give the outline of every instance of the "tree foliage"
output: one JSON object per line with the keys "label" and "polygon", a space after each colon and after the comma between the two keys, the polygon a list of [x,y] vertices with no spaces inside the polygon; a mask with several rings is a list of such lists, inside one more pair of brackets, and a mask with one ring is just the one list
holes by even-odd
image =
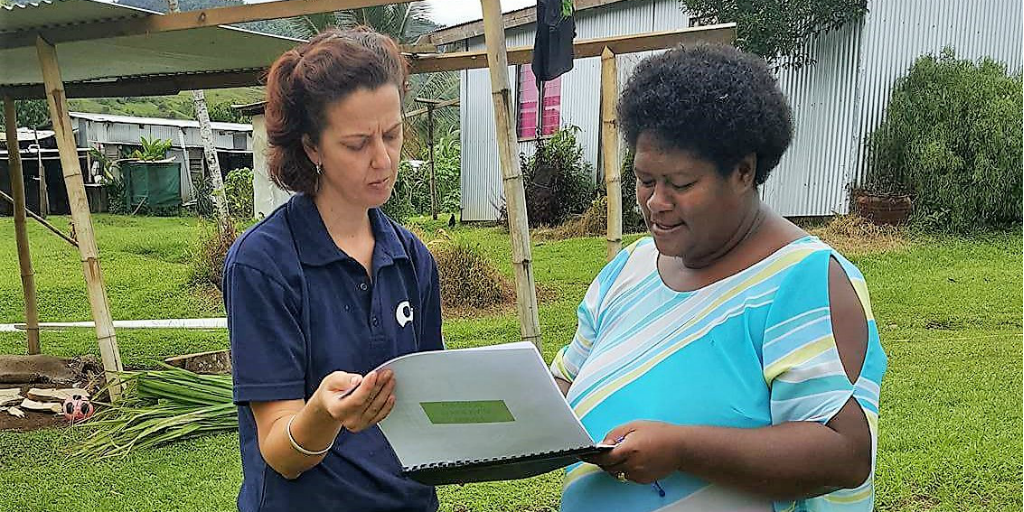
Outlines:
{"label": "tree foliage", "polygon": [[981,229],[1020,225],[1022,196],[1022,75],[1008,76],[1004,65],[987,58],[977,62],[957,58],[952,49],[946,48],[939,56],[929,55],[920,57],[894,88],[882,123],[869,139],[871,166],[867,184],[873,192],[908,193],[914,196],[914,217],[931,228],[961,233]]}
{"label": "tree foliage", "polygon": [[[15,104],[17,119],[19,127],[26,127],[34,129],[49,125],[50,123],[48,106],[45,100],[16,100]],[[3,109],[0,109],[0,123],[5,122]]]}
{"label": "tree foliage", "polygon": [[779,67],[798,68],[814,62],[807,49],[807,43],[819,35],[837,29],[850,22],[858,20],[867,12],[867,0],[680,0],[700,25],[730,22],[737,23],[737,47],[765,58],[771,65]]}

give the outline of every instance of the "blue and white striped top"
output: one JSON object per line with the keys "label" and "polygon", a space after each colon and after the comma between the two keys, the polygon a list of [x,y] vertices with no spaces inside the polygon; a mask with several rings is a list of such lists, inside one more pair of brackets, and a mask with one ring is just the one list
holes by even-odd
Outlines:
{"label": "blue and white striped top", "polygon": [[[731,277],[691,292],[677,292],[665,286],[657,270],[657,250],[651,238],[643,238],[621,252],[592,282],[578,310],[578,329],[571,343],[559,351],[550,367],[554,375],[572,383],[566,398],[591,436],[599,441],[614,427],[639,419],[681,424],[755,428],[795,421],[828,422],[853,395],[861,406],[871,427],[873,455],[876,449],[879,388],[888,363],[880,343],[863,276],[855,266],[817,238],[810,236],[794,241],[763,260]],[[579,463],[567,468],[561,507],[564,512],[733,511],[871,511],[874,499],[872,477],[859,487],[799,501],[779,502],[746,494],[678,472],[660,481],[667,495],[662,497],[649,486],[619,482],[591,464]],[[832,334],[828,284],[829,266],[832,256],[843,266],[863,306],[868,322],[868,348],[858,381],[852,385],[845,372]]]}

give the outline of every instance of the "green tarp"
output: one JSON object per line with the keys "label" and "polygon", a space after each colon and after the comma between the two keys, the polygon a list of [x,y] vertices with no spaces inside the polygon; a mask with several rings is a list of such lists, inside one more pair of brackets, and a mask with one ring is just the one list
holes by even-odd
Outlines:
{"label": "green tarp", "polygon": [[125,195],[129,211],[133,212],[139,209],[139,205],[145,203],[142,208],[149,212],[157,213],[176,214],[181,204],[180,179],[180,163],[123,162],[120,166],[126,190]]}

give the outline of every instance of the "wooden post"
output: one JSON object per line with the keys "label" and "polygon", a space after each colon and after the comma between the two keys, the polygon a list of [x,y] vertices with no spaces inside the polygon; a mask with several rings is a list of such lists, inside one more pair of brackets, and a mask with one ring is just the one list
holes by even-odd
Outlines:
{"label": "wooden post", "polygon": [[91,311],[95,326],[101,356],[112,401],[117,401],[122,393],[118,375],[123,369],[101,271],[89,208],[66,99],[55,47],[41,37],[37,37],[36,48],[42,72],[50,115],[60,155],[62,170],[67,190],[72,219],[77,236]]}
{"label": "wooden post", "polygon": [[38,136],[38,128],[33,128],[33,131],[36,145],[37,165],[37,169],[40,182],[39,185],[39,217],[45,219],[49,213],[48,193],[47,188],[45,167],[43,162],[42,153],[42,148]]}
{"label": "wooden post", "polygon": [[622,210],[621,177],[619,158],[616,104],[618,93],[618,85],[616,55],[606,46],[601,57],[601,142],[603,166],[607,196],[607,260],[612,260],[622,248]]}
{"label": "wooden post", "polygon": [[14,100],[5,96],[4,105],[6,132],[6,142],[8,151],[9,169],[14,210],[13,214],[16,236],[16,240],[23,290],[27,331],[28,355],[40,354],[39,321],[37,306],[37,298],[26,225],[26,206],[23,171],[20,153],[17,129],[17,114]]}
{"label": "wooden post", "polygon": [[534,136],[539,139],[543,134],[543,117],[545,113],[545,103],[544,98],[546,85],[544,81],[540,80],[536,80],[538,99],[536,112]]}
{"label": "wooden post", "polygon": [[428,140],[430,160],[430,185],[431,209],[432,219],[437,220],[438,213],[437,210],[436,183],[434,141],[434,130],[433,115],[434,105],[428,104],[427,108],[428,124]]}
{"label": "wooden post", "polygon": [[541,350],[541,336],[532,264],[530,237],[523,180],[516,145],[517,140],[512,121],[512,110],[505,37],[499,0],[481,0],[491,86],[500,161],[511,237],[513,266],[516,284],[518,316],[523,340],[532,342]]}

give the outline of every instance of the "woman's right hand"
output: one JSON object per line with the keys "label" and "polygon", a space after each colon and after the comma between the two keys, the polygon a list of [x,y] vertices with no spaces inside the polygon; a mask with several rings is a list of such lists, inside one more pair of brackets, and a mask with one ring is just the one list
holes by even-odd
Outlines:
{"label": "woman's right hand", "polygon": [[[319,409],[341,424],[347,431],[358,432],[376,424],[385,418],[391,411],[395,402],[394,393],[395,380],[391,370],[385,370],[381,373],[371,372],[364,377],[340,371],[333,372],[323,379],[314,397]],[[346,396],[347,392],[353,388],[356,389]]]}

